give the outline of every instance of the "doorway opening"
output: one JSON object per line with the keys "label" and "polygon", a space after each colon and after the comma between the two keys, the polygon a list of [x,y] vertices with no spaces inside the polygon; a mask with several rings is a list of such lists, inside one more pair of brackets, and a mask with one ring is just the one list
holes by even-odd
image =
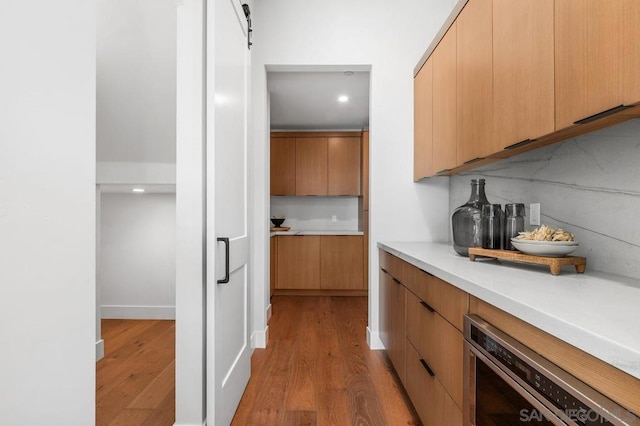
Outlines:
{"label": "doorway opening", "polygon": [[370,76],[369,67],[356,66],[324,68],[310,67],[269,67],[267,74],[270,126],[270,213],[272,225],[270,236],[270,296],[286,295],[307,296],[317,295],[362,296],[368,295],[369,154],[369,104]]}
{"label": "doorway opening", "polygon": [[140,0],[121,1],[99,0],[97,4],[96,65],[96,159],[97,165],[96,246],[96,425],[112,423],[173,425],[175,414],[176,220],[176,82],[177,10],[173,0],[146,1]]}

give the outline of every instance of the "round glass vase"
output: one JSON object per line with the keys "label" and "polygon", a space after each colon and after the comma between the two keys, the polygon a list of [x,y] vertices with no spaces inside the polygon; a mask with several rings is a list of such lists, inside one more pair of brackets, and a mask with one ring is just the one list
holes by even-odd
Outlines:
{"label": "round glass vase", "polygon": [[486,197],[484,186],[485,186],[485,179],[471,179],[471,194],[469,199],[466,203],[455,210],[452,216],[453,246],[455,251],[462,256],[468,256],[468,247],[482,247],[483,239],[484,236],[482,222],[482,206],[490,204]]}

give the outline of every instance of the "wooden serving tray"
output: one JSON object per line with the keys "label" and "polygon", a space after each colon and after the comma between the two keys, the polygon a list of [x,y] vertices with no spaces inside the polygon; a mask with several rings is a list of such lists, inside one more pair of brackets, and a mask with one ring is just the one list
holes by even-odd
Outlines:
{"label": "wooden serving tray", "polygon": [[586,258],[573,256],[559,257],[545,257],[525,254],[518,251],[491,249],[486,249],[477,247],[469,248],[469,257],[471,261],[475,261],[477,257],[486,257],[510,261],[514,261],[531,264],[537,264],[548,265],[552,275],[559,275],[561,266],[568,265],[573,265],[578,273],[584,273],[586,266]]}
{"label": "wooden serving tray", "polygon": [[290,229],[290,227],[285,226],[283,227],[271,227],[270,230],[272,232],[276,232],[289,231]]}

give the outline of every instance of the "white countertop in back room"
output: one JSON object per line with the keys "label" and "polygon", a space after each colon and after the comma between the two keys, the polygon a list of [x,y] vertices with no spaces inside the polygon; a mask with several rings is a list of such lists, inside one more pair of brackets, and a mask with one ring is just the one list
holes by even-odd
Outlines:
{"label": "white countertop in back room", "polygon": [[449,243],[408,242],[378,242],[378,247],[416,266],[560,339],[633,376],[640,379],[640,281],[587,270],[586,274],[577,274],[572,267],[563,267],[560,276],[552,276],[546,268],[491,260],[471,262],[468,258],[457,255]]}
{"label": "white countertop in back room", "polygon": [[286,235],[324,235],[337,236],[364,235],[364,231],[350,230],[291,230],[287,231],[281,231],[271,232],[269,236]]}

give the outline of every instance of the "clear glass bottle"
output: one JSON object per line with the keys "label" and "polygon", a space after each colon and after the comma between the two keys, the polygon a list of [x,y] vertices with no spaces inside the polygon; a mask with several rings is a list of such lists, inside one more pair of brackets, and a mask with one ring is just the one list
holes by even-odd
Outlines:
{"label": "clear glass bottle", "polygon": [[485,179],[471,179],[471,194],[469,199],[466,203],[455,210],[452,216],[453,246],[455,251],[462,256],[468,256],[468,247],[482,247],[483,233],[481,214],[483,205],[490,204],[486,197],[484,186],[485,186]]}
{"label": "clear glass bottle", "polygon": [[502,249],[503,233],[503,225],[504,219],[502,210],[500,204],[487,204],[482,206],[482,218],[483,238],[482,247],[489,249]]}
{"label": "clear glass bottle", "polygon": [[518,250],[511,244],[511,238],[516,237],[519,233],[524,231],[525,206],[521,203],[513,203],[509,204],[505,204],[505,221],[504,244],[504,250]]}

